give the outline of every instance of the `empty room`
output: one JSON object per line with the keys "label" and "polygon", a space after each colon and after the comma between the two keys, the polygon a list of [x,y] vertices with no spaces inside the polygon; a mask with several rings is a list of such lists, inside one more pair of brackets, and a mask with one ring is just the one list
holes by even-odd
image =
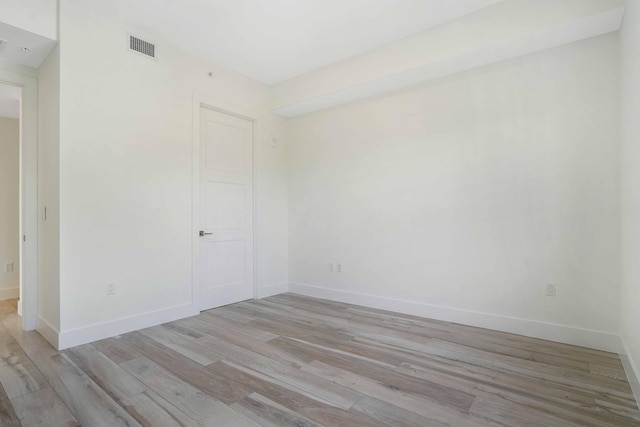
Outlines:
{"label": "empty room", "polygon": [[640,426],[640,0],[0,0],[0,426],[462,426]]}

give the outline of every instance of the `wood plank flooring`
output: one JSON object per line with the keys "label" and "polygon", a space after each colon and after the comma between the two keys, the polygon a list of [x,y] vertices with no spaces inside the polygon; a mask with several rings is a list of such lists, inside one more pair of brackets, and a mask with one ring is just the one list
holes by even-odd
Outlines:
{"label": "wood plank flooring", "polygon": [[285,426],[640,426],[640,415],[618,356],[610,353],[416,317],[288,294],[250,301],[211,310],[194,317],[57,352],[37,332],[22,332],[13,301],[0,301],[0,426]]}

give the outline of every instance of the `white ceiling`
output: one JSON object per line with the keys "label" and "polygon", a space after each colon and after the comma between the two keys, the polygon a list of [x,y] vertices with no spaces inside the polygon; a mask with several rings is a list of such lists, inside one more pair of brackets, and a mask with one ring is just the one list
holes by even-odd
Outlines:
{"label": "white ceiling", "polygon": [[153,36],[158,41],[168,41],[184,50],[269,84],[277,83],[317,68],[369,50],[444,22],[497,3],[503,0],[110,0],[82,0],[93,8],[125,21],[127,25]]}
{"label": "white ceiling", "polygon": [[16,119],[20,118],[20,109],[21,89],[18,87],[0,83],[0,117],[4,117]]}
{"label": "white ceiling", "polygon": [[[4,40],[0,45],[0,58],[1,60],[34,68],[38,67],[56,45],[56,41],[35,33],[0,22],[0,39]],[[29,48],[26,52],[22,48]]]}
{"label": "white ceiling", "polygon": [[325,66],[275,85],[272,89],[272,111],[283,116],[291,117],[400,89],[452,74],[619,30],[624,14],[625,0],[506,0],[493,6],[387,44],[362,54]]}

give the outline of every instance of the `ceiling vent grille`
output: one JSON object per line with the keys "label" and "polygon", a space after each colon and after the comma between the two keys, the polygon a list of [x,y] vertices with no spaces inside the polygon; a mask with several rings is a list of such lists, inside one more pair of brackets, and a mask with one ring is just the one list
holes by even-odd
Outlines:
{"label": "ceiling vent grille", "polygon": [[133,51],[148,57],[155,59],[156,57],[156,52],[155,45],[147,41],[141,39],[132,35],[129,35],[129,49]]}

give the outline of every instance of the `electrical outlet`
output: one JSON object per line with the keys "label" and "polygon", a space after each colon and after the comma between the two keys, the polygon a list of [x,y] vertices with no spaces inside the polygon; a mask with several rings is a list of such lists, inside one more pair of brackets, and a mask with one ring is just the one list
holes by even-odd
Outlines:
{"label": "electrical outlet", "polygon": [[5,272],[13,272],[14,268],[14,266],[12,262],[10,263],[6,263],[5,266]]}
{"label": "electrical outlet", "polygon": [[556,285],[552,283],[548,283],[545,287],[545,295],[548,296],[556,296]]}
{"label": "electrical outlet", "polygon": [[336,267],[337,267],[336,269],[338,273],[341,273],[342,271],[342,264],[337,264]]}
{"label": "electrical outlet", "polygon": [[332,262],[330,262],[329,265],[329,270],[330,272],[334,272],[335,270],[335,264]]}
{"label": "electrical outlet", "polygon": [[112,295],[116,295],[116,286],[114,282],[107,282],[106,285],[106,295],[110,296]]}

